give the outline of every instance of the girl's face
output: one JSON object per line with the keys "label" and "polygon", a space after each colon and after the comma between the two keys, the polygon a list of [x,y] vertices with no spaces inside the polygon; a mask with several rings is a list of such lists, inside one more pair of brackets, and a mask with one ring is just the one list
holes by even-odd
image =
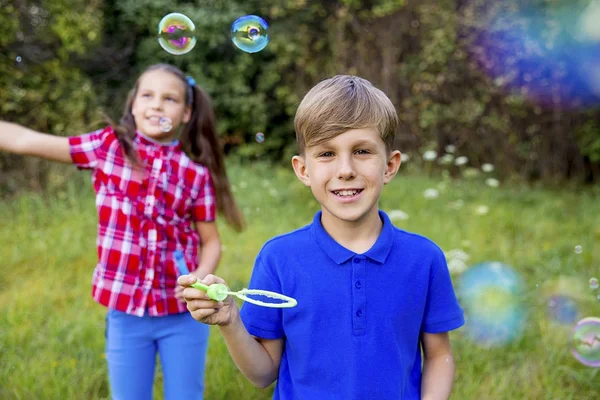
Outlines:
{"label": "girl's face", "polygon": [[[175,139],[178,127],[190,121],[191,111],[191,106],[187,105],[185,100],[186,86],[176,75],[160,69],[144,73],[139,80],[137,92],[132,104],[132,113],[138,130],[155,140],[163,142],[169,142]],[[159,122],[162,117],[170,118],[172,125],[171,130],[164,133]]]}

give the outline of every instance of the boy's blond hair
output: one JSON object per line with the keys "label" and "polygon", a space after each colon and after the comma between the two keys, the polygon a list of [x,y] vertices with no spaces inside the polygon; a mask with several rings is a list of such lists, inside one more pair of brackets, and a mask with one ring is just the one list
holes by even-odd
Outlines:
{"label": "boy's blond hair", "polygon": [[387,151],[391,151],[393,144],[396,130],[399,123],[397,113],[391,101],[381,90],[376,88],[367,80],[356,76],[346,75],[338,75],[320,82],[307,93],[301,102],[297,110],[294,122],[299,153],[302,155],[307,147],[318,145],[331,139],[351,129],[375,128],[385,143]]}

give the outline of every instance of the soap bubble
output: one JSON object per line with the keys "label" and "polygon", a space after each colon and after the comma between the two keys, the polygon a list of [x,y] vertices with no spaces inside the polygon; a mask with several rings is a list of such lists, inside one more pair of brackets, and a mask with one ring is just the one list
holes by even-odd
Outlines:
{"label": "soap bubble", "polygon": [[184,15],[179,13],[170,13],[163,17],[159,23],[158,28],[158,41],[162,48],[169,53],[175,55],[180,55],[185,54],[193,49],[197,41],[194,33],[195,31],[195,26],[191,19]]}
{"label": "soap bubble", "polygon": [[159,124],[161,131],[166,132],[170,132],[172,128],[172,123],[171,119],[166,117],[162,117],[159,121]]}
{"label": "soap bubble", "polygon": [[481,22],[481,28],[475,30],[469,46],[470,57],[481,70],[488,74],[494,84],[509,93],[521,95],[536,106],[553,109],[558,108],[574,109],[596,107],[600,102],[600,54],[597,50],[600,43],[600,1],[579,2],[560,2],[549,12],[541,5],[534,5],[529,2],[514,2],[512,6],[490,7],[488,2],[467,1],[466,10]]}
{"label": "soap bubble", "polygon": [[260,17],[255,15],[249,15],[238,18],[232,25],[231,30],[232,41],[236,47],[245,52],[250,53],[255,53],[264,49],[267,45],[269,41],[268,31],[268,25],[266,21]]}
{"label": "soap bubble", "polygon": [[561,295],[554,295],[547,301],[547,311],[550,319],[555,322],[562,324],[571,324],[576,322],[578,317],[578,308],[577,303],[572,297]]}
{"label": "soap bubble", "polygon": [[17,56],[16,58],[16,62],[19,63],[22,61],[22,57],[21,56]]}
{"label": "soap bubble", "polygon": [[581,254],[583,250],[581,245],[576,245],[575,248],[575,253],[577,254]]}
{"label": "soap bubble", "polygon": [[597,278],[593,277],[589,279],[589,285],[590,289],[595,290],[599,288],[599,282]]}
{"label": "soap bubble", "polygon": [[257,143],[263,143],[265,138],[263,133],[260,132],[255,135],[255,139]]}
{"label": "soap bubble", "polygon": [[468,337],[477,343],[486,346],[503,345],[517,338],[523,330],[525,319],[525,314],[520,298],[522,287],[521,277],[509,266],[499,262],[483,262],[468,269],[461,275],[457,287],[457,294],[465,312],[466,322],[464,330]]}
{"label": "soap bubble", "polygon": [[600,367],[600,319],[595,317],[588,317],[579,321],[572,332],[570,344],[571,348],[571,352],[576,359],[586,366],[595,367]]}

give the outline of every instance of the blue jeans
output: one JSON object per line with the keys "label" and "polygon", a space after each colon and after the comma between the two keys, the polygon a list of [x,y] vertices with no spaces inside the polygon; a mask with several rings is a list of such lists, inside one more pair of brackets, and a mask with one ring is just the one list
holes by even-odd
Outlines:
{"label": "blue jeans", "polygon": [[160,357],[164,380],[164,400],[186,399],[191,400],[202,400],[204,389],[204,374],[209,332],[209,326],[195,321],[188,312],[155,318],[144,314],[142,318],[111,309],[107,312],[106,347],[106,354],[112,398],[116,400],[152,400],[152,393],[157,351]]}

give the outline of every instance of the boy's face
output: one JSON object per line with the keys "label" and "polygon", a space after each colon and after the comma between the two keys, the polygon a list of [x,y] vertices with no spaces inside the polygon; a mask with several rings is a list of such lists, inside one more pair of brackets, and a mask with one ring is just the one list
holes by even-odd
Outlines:
{"label": "boy's face", "polygon": [[397,172],[400,165],[401,155],[399,151],[387,152],[385,144],[376,130],[371,128],[350,130],[320,145],[307,147],[303,156],[294,156],[292,162],[296,175],[305,185],[310,187],[316,199],[321,205],[324,219],[340,222],[360,223],[378,214],[378,202],[383,186],[389,182]]}

